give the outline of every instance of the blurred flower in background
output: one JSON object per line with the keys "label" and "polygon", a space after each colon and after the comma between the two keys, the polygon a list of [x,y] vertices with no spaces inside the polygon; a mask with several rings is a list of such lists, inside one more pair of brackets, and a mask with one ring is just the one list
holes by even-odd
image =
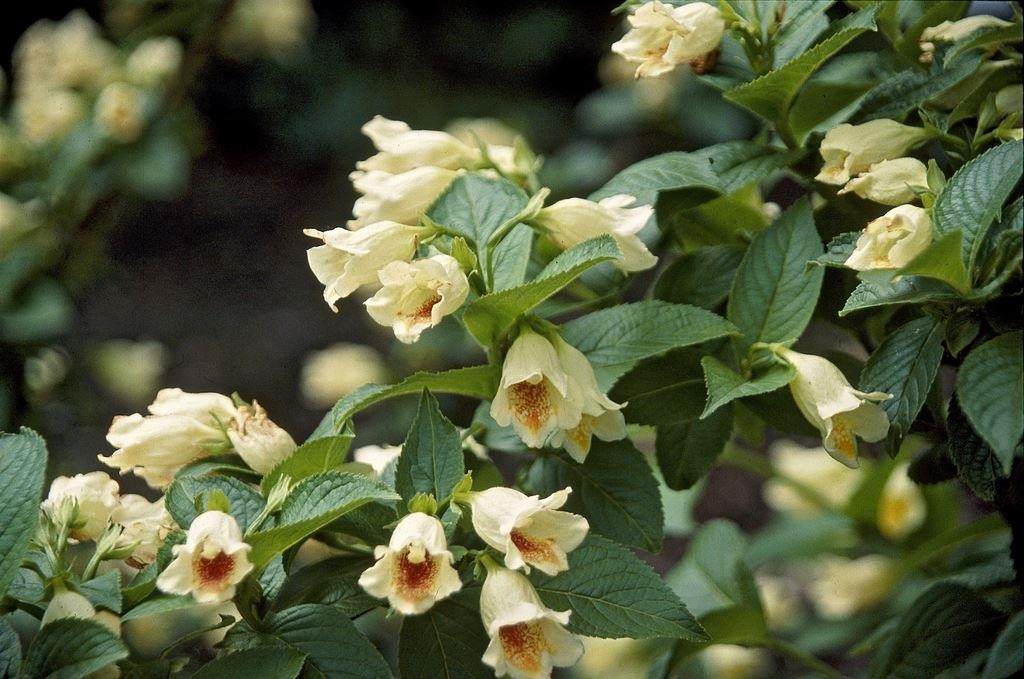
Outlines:
{"label": "blurred flower in background", "polygon": [[337,343],[307,356],[302,370],[301,383],[302,394],[307,404],[316,408],[324,408],[334,406],[335,402],[365,384],[387,382],[389,372],[385,367],[383,356],[376,350],[369,346],[349,343]]}
{"label": "blurred flower in background", "polygon": [[170,352],[162,343],[154,341],[136,341],[124,339],[114,339],[96,345],[90,353],[90,366],[96,379],[106,391],[128,405],[144,405],[160,387],[160,380],[170,359]]}

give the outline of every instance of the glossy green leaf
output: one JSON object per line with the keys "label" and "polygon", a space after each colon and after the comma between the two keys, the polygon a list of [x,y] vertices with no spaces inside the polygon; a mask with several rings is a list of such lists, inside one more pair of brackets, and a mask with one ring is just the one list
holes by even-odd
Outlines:
{"label": "glossy green leaf", "polygon": [[396,468],[395,485],[397,492],[408,502],[419,492],[431,494],[438,502],[448,498],[456,485],[464,475],[463,457],[461,439],[458,429],[442,414],[436,399],[425,389],[422,393],[417,413],[408,433]]}
{"label": "glossy green leaf", "polygon": [[128,656],[128,650],[115,633],[97,621],[71,618],[57,620],[43,627],[35,637],[26,652],[23,670],[24,677],[46,677],[50,679],[81,679]]}
{"label": "glossy green leaf", "polygon": [[731,437],[733,424],[733,410],[727,406],[717,410],[705,419],[687,421],[659,427],[656,440],[656,455],[659,467],[668,487],[675,490],[689,489],[704,476],[724,449]]}
{"label": "glossy green leaf", "polygon": [[261,485],[264,495],[268,493],[282,476],[287,476],[295,483],[314,474],[335,469],[344,463],[345,457],[354,436],[347,433],[336,436],[329,436],[312,440],[301,445],[287,458],[283,460],[264,476]]}
{"label": "glossy green leaf", "polygon": [[474,587],[463,590],[436,604],[424,614],[406,617],[403,622],[399,643],[399,668],[402,679],[491,679],[494,675],[493,669],[483,664],[481,658],[489,643],[489,638],[481,621],[478,605],[479,588]]}
{"label": "glossy green leaf", "polygon": [[47,452],[44,440],[32,430],[23,427],[19,434],[0,434],[0,482],[3,488],[3,500],[0,504],[0,598],[2,598],[20,566],[35,530],[43,486],[47,460]]}
{"label": "glossy green leaf", "polygon": [[795,376],[795,370],[789,365],[775,365],[766,370],[753,375],[748,379],[738,374],[728,366],[712,356],[706,356],[701,360],[707,389],[707,402],[700,419],[706,418],[724,405],[736,399],[770,392],[789,384]]}
{"label": "glossy green leaf", "polygon": [[1022,346],[1022,333],[1018,331],[998,336],[970,352],[964,360],[958,375],[956,389],[961,408],[975,430],[996,453],[1008,473],[1024,432],[1024,358]]}

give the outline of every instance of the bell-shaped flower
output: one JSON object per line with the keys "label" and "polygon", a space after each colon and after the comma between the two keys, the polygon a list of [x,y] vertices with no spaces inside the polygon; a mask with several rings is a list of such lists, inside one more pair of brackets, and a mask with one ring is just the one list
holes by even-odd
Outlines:
{"label": "bell-shaped flower", "polygon": [[927,188],[927,168],[921,161],[909,157],[883,161],[871,165],[869,170],[850,180],[838,193],[843,194],[852,192],[865,199],[886,205],[896,206],[916,201],[918,197],[913,188]]}
{"label": "bell-shaped flower", "polygon": [[362,132],[371,139],[379,153],[356,164],[359,170],[369,171],[373,170],[396,174],[422,167],[430,166],[452,170],[473,165],[480,161],[479,149],[464,143],[446,132],[427,130],[412,130],[407,123],[387,119],[381,116],[376,116],[362,127]]}
{"label": "bell-shaped flower", "polygon": [[851,559],[831,555],[822,558],[813,581],[806,590],[808,597],[818,614],[825,619],[841,620],[876,607],[887,599],[896,581],[896,573],[892,559],[879,555],[872,555]]}
{"label": "bell-shaped flower", "polygon": [[837,366],[822,357],[800,353],[787,349],[779,349],[777,353],[794,367],[796,374],[789,386],[796,404],[806,419],[821,432],[824,448],[833,458],[849,467],[859,466],[857,454],[857,437],[869,442],[884,440],[889,428],[887,413],[876,403],[893,397],[890,393],[878,392],[864,392],[854,389]]}
{"label": "bell-shaped flower", "polygon": [[871,165],[883,161],[902,157],[912,147],[924,142],[930,137],[926,130],[901,124],[890,119],[877,119],[859,125],[841,124],[829,130],[822,141],[819,151],[826,164],[815,178],[826,184],[845,185],[853,175],[869,171]]}
{"label": "bell-shaped flower", "polygon": [[490,642],[482,658],[484,663],[494,668],[496,676],[508,676],[514,679],[548,679],[554,667],[568,667],[576,664],[584,653],[583,641],[565,629],[570,617],[571,611],[555,611],[545,606],[530,581],[520,573],[499,567],[490,568],[481,590],[480,603],[481,618]]}
{"label": "bell-shaped flower", "polygon": [[926,518],[927,509],[923,494],[920,489],[908,475],[909,464],[904,463],[899,465],[892,470],[879,498],[877,510],[877,525],[880,533],[889,540],[901,541],[922,526]]}
{"label": "bell-shaped flower", "polygon": [[928,27],[923,30],[919,39],[919,46],[921,50],[920,60],[924,63],[930,63],[934,58],[935,42],[957,42],[982,29],[994,27],[1008,27],[1014,24],[990,15],[976,15],[955,21],[946,20],[935,26]]}
{"label": "bell-shaped flower", "polygon": [[165,507],[163,496],[152,503],[139,495],[124,495],[110,517],[113,523],[120,525],[122,529],[117,541],[117,547],[128,547],[134,545],[132,553],[126,562],[136,568],[141,568],[155,561],[157,554],[167,537],[178,526]]}
{"label": "bell-shaped flower", "polygon": [[571,198],[559,201],[542,209],[532,221],[547,232],[552,241],[563,249],[603,235],[611,235],[622,254],[622,259],[612,261],[622,271],[631,272],[645,270],[655,266],[658,260],[647,248],[637,235],[653,215],[653,206],[647,205],[629,208],[636,201],[633,196],[618,194],[595,202],[579,198]]}
{"label": "bell-shaped flower", "polygon": [[[842,509],[852,496],[864,478],[860,469],[853,469],[835,464],[821,447],[810,448],[783,439],[773,444],[770,450],[770,458],[777,475],[765,482],[762,492],[766,504],[777,512],[805,518],[819,514],[824,509]],[[815,493],[816,498],[812,499],[800,492],[790,483],[785,481],[795,482]]]}
{"label": "bell-shaped flower", "polygon": [[218,444],[229,444],[222,429],[234,416],[237,410],[229,397],[214,393],[187,393],[177,389],[164,389],[159,392],[155,401],[149,407],[150,416],[137,414],[115,417],[107,435],[107,441],[117,449],[111,456],[99,456],[100,461],[125,473],[131,471],[145,479],[151,487],[160,488],[167,486],[181,467],[210,454],[209,448]]}
{"label": "bell-shaped flower", "polygon": [[382,446],[372,445],[367,445],[356,449],[353,453],[353,461],[368,465],[373,468],[374,472],[377,477],[382,477],[390,465],[397,460],[401,453],[402,448],[398,446],[386,445]]}
{"label": "bell-shaped flower", "polygon": [[104,532],[110,522],[111,516],[118,504],[119,492],[119,484],[103,472],[92,472],[71,477],[59,476],[52,482],[47,499],[42,502],[41,508],[57,524],[69,519],[71,515],[64,513],[70,511],[71,504],[77,507],[69,534],[74,540],[94,540]]}
{"label": "bell-shaped flower", "polygon": [[424,330],[437,326],[444,317],[458,310],[469,294],[469,283],[458,262],[452,257],[443,254],[411,262],[397,261],[386,265],[379,273],[381,288],[374,296],[364,302],[369,314],[378,324],[391,327],[397,339],[407,344],[416,342]]}
{"label": "bell-shaped flower", "polygon": [[352,172],[350,177],[356,190],[363,195],[355,201],[353,208],[354,219],[347,222],[348,229],[355,230],[379,221],[388,221],[411,225],[417,224],[421,213],[425,212],[458,175],[457,171],[431,166],[424,166],[396,174],[377,170]]}
{"label": "bell-shaped flower", "polygon": [[309,266],[318,279],[325,287],[324,298],[333,310],[337,312],[336,301],[350,295],[361,286],[377,282],[379,269],[394,261],[407,261],[413,258],[424,229],[389,221],[380,221],[355,231],[339,227],[326,232],[308,229],[303,232],[307,235],[322,240],[325,244],[311,248],[307,252]]}
{"label": "bell-shaped flower", "polygon": [[627,434],[625,420],[619,405],[616,409],[608,410],[597,416],[584,413],[581,417],[580,422],[577,426],[569,430],[557,430],[552,440],[552,446],[561,447],[576,461],[582,464],[589,453],[593,436],[604,441],[622,440]]}
{"label": "bell-shaped flower", "polygon": [[901,205],[890,210],[880,217],[870,222],[858,239],[854,251],[846,261],[846,266],[856,270],[887,269],[899,268],[908,264],[931,244],[933,231],[932,223],[927,211],[914,205]]}
{"label": "bell-shaped flower", "polygon": [[296,450],[297,446],[291,436],[283,429],[267,417],[266,411],[255,400],[252,406],[242,406],[238,408],[235,416],[228,425],[227,434],[235,450],[250,467],[261,474],[266,474]]}
{"label": "bell-shaped flower", "polygon": [[431,608],[436,601],[446,598],[460,589],[462,584],[457,572],[452,565],[453,557],[447,546],[443,527],[439,520],[427,514],[416,512],[406,516],[397,524],[387,546],[376,546],[374,554],[377,562],[362,573],[359,579],[360,586],[371,595],[380,598],[387,598],[392,608],[406,615],[420,614]]}
{"label": "bell-shaped flower", "polygon": [[678,65],[698,60],[719,48],[725,29],[725,20],[718,9],[705,2],[695,2],[676,7],[654,0],[638,7],[628,18],[631,28],[624,37],[612,45],[611,50],[629,61],[640,64],[636,71],[636,78],[660,76],[673,71]]}
{"label": "bell-shaped flower", "polygon": [[157,587],[165,593],[181,595],[191,594],[198,603],[223,603],[233,598],[237,586],[254,567],[247,557],[251,546],[242,540],[242,534],[237,522],[231,515],[218,511],[208,511],[195,518],[188,529],[185,543],[173,546],[174,558],[157,579]]}
{"label": "bell-shaped flower", "polygon": [[583,516],[558,510],[567,500],[572,488],[562,489],[543,499],[536,495],[528,496],[516,490],[503,487],[496,487],[474,493],[470,501],[473,529],[483,541],[505,555],[504,562],[509,569],[522,569],[529,573],[531,565],[550,576],[569,569],[567,554],[579,546],[589,532],[589,523]]}

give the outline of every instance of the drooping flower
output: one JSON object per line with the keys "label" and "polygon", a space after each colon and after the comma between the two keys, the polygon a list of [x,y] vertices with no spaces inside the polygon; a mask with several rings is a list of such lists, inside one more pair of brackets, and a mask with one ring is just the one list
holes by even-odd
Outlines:
{"label": "drooping flower", "polygon": [[64,516],[62,506],[72,503],[77,507],[76,521],[68,535],[77,540],[94,540],[102,534],[110,522],[112,513],[118,505],[119,485],[105,473],[97,471],[70,477],[60,476],[52,482],[47,499],[41,505],[42,510],[56,522],[61,521]]}
{"label": "drooping flower", "polygon": [[838,367],[820,356],[804,354],[782,348],[777,353],[794,367],[797,375],[789,385],[796,404],[806,419],[821,432],[824,448],[833,458],[849,467],[857,467],[857,437],[869,442],[881,441],[888,433],[889,423],[887,415],[877,403],[893,396],[883,392],[863,392],[853,388]]}
{"label": "drooping flower", "polygon": [[645,205],[629,208],[636,200],[631,195],[619,194],[595,202],[579,198],[571,198],[559,201],[540,210],[533,222],[545,230],[554,243],[563,249],[603,235],[611,235],[622,254],[622,259],[613,261],[616,266],[627,272],[646,270],[656,265],[657,259],[636,234],[645,226],[653,213],[653,206]]}
{"label": "drooping flower", "polygon": [[924,524],[926,516],[926,504],[921,490],[908,475],[909,464],[905,463],[899,465],[892,470],[879,498],[877,513],[877,523],[880,534],[891,540],[899,541],[904,539]]}
{"label": "drooping flower", "polygon": [[583,642],[564,628],[570,617],[570,611],[555,611],[544,606],[532,584],[526,577],[514,571],[498,567],[489,570],[481,591],[480,604],[481,619],[491,640],[481,660],[494,669],[497,676],[507,675],[515,679],[548,679],[554,667],[566,667],[574,665],[584,653]]}
{"label": "drooping flower", "polygon": [[389,263],[400,260],[407,261],[412,259],[424,230],[423,228],[386,221],[380,221],[355,231],[339,228],[324,232],[311,229],[304,230],[304,234],[324,241],[323,245],[312,247],[307,251],[309,266],[320,282],[325,285],[324,298],[335,312],[337,300],[348,296],[363,285],[377,282],[379,270]]}
{"label": "drooping flower", "polygon": [[174,520],[166,509],[163,496],[152,503],[139,495],[124,495],[110,517],[112,522],[121,526],[122,530],[117,542],[117,548],[135,545],[131,555],[126,561],[131,566],[141,568],[155,561],[157,554],[167,537],[177,526]]}
{"label": "drooping flower", "polygon": [[114,82],[104,88],[100,93],[95,103],[94,120],[98,128],[108,137],[118,142],[125,143],[135,141],[142,133],[145,121],[144,115],[145,95],[143,91],[129,84],[122,82]]}
{"label": "drooping flower", "polygon": [[919,39],[919,46],[921,50],[920,60],[924,63],[930,63],[934,60],[935,42],[956,42],[983,28],[1012,26],[1012,23],[990,15],[977,15],[954,21],[947,20],[935,26],[928,27],[923,30]]}
{"label": "drooping flower", "polygon": [[177,73],[182,61],[184,49],[177,39],[167,36],[161,36],[147,39],[140,43],[132,52],[127,59],[125,67],[127,76],[131,82],[144,87],[153,88],[164,84]]}
{"label": "drooping flower", "polygon": [[[796,482],[815,492],[828,508],[839,509],[843,507],[856,490],[863,478],[860,470],[836,465],[822,447],[810,448],[781,439],[773,445],[770,451],[772,464],[778,474],[785,478]],[[810,517],[821,512],[822,506],[808,498],[791,485],[774,476],[765,483],[762,492],[766,503],[777,511],[800,517]]]}
{"label": "drooping flower", "polygon": [[393,609],[407,615],[420,614],[432,607],[436,602],[458,591],[462,584],[457,572],[452,565],[453,557],[447,546],[443,527],[439,520],[427,514],[416,512],[405,516],[396,526],[387,546],[381,545],[375,548],[376,563],[362,573],[359,579],[360,586],[374,597],[387,598]]}
{"label": "drooping flower", "polygon": [[366,464],[373,468],[375,474],[379,477],[383,476],[389,465],[400,456],[402,448],[399,446],[383,445],[385,446],[368,445],[356,449],[353,454],[353,460],[359,463]]}
{"label": "drooping flower", "polygon": [[912,158],[900,158],[872,164],[867,172],[862,173],[848,182],[838,193],[843,194],[852,192],[865,199],[886,205],[896,206],[917,201],[917,195],[912,188],[924,188],[928,187],[926,166],[919,160]]}
{"label": "drooping flower", "polygon": [[857,125],[841,124],[829,130],[822,141],[819,151],[826,164],[815,178],[824,183],[839,185],[846,184],[853,175],[869,171],[871,165],[882,161],[903,157],[906,151],[928,139],[929,133],[923,129],[904,125],[892,120],[878,119]]}
{"label": "drooping flower", "polygon": [[348,229],[357,230],[379,221],[388,221],[411,225],[417,225],[421,213],[425,212],[458,175],[457,171],[431,166],[425,166],[394,174],[378,170],[356,171],[350,174],[354,188],[363,195],[354,202],[353,209],[354,219],[347,222]]}
{"label": "drooping flower", "polygon": [[99,456],[100,461],[125,473],[131,471],[146,480],[151,487],[164,488],[182,467],[210,454],[208,446],[229,443],[221,427],[235,417],[236,409],[230,398],[216,393],[186,393],[179,389],[162,389],[149,407],[150,416],[137,414],[115,417],[107,435],[107,441],[118,449],[110,456]]}
{"label": "drooping flower", "polygon": [[430,130],[412,130],[407,123],[388,119],[378,115],[362,127],[362,132],[371,139],[378,153],[371,157],[355,164],[360,171],[381,171],[391,174],[397,174],[428,166],[453,170],[474,165],[480,160],[479,149],[464,143],[446,132]]}
{"label": "drooping flower", "polygon": [[378,274],[382,288],[364,303],[371,317],[382,326],[391,326],[397,339],[404,343],[416,342],[424,330],[438,325],[444,317],[458,310],[468,296],[469,283],[458,262],[452,257],[443,254],[411,262],[396,261],[385,266]]}
{"label": "drooping flower", "polygon": [[523,568],[528,573],[531,566],[551,576],[570,568],[566,555],[580,545],[589,531],[589,523],[583,516],[558,510],[567,500],[572,488],[562,489],[543,499],[536,495],[528,496],[516,490],[503,487],[495,487],[473,494],[470,503],[474,530],[483,541],[505,555],[504,562],[509,569]]}
{"label": "drooping flower", "polygon": [[191,594],[199,603],[224,603],[233,597],[237,586],[254,567],[247,557],[251,546],[242,540],[242,534],[237,522],[231,515],[218,511],[207,511],[197,517],[189,527],[185,543],[173,547],[174,559],[160,575],[157,580],[158,589],[167,593],[182,595]]}
{"label": "drooping flower", "polygon": [[818,614],[823,618],[839,620],[873,608],[885,601],[896,581],[896,575],[892,559],[879,555],[870,555],[854,559],[829,555],[821,559],[814,580],[807,589],[808,596]]}
{"label": "drooping flower", "polygon": [[725,20],[718,9],[704,2],[696,2],[676,7],[654,0],[639,7],[627,18],[632,28],[624,37],[612,45],[611,50],[629,61],[640,64],[635,72],[637,78],[661,76],[672,71],[679,65],[701,59],[719,47],[725,30]]}
{"label": "drooping flower", "polygon": [[792,628],[798,621],[801,614],[801,599],[799,583],[791,578],[783,576],[776,576],[758,573],[756,577],[756,583],[766,621],[771,630],[783,630]]}
{"label": "drooping flower", "polygon": [[237,409],[235,416],[228,425],[227,435],[235,450],[252,469],[262,474],[266,474],[296,450],[297,444],[287,432],[267,417],[266,411],[254,400],[252,406],[242,406]]}
{"label": "drooping flower", "polygon": [[846,261],[846,266],[857,270],[886,269],[900,268],[908,264],[931,244],[933,230],[932,223],[927,211],[914,205],[902,205],[888,211],[882,216],[870,222],[858,239],[854,251]]}

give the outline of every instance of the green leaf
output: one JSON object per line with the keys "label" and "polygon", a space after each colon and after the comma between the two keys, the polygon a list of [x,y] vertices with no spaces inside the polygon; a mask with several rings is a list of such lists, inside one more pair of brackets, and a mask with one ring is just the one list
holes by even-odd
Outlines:
{"label": "green leaf", "polygon": [[611,236],[602,236],[574,246],[559,255],[530,283],[480,297],[471,303],[464,312],[463,321],[468,329],[483,346],[488,347],[508,331],[519,317],[532,309],[568,285],[586,270],[601,262],[620,258],[619,250]]}
{"label": "green leaf", "polygon": [[751,609],[761,614],[760,602],[753,576],[743,560],[747,539],[734,524],[726,520],[716,519],[704,524],[694,538],[684,559],[665,579],[672,589],[684,599],[693,613],[700,618],[713,611],[735,607]]}
{"label": "green leaf", "polygon": [[864,32],[876,30],[874,17],[877,7],[869,7],[848,17],[838,24],[833,34],[785,65],[747,83],[726,92],[725,98],[747,108],[770,122],[784,121],[793,100],[805,82],[823,63]]}
{"label": "green leaf", "polygon": [[462,446],[459,431],[441,412],[438,403],[428,390],[423,389],[417,413],[410,428],[397,464],[395,486],[402,498],[409,502],[418,492],[432,494],[438,502],[448,498],[464,474]]}
{"label": "green leaf", "polygon": [[306,658],[303,654],[284,647],[271,648],[251,648],[222,655],[204,665],[192,675],[193,679],[225,679],[229,677],[265,677],[277,679],[296,679],[302,670]]}
{"label": "green leaf", "polygon": [[274,610],[281,610],[305,603],[328,605],[351,618],[359,615],[379,605],[379,600],[367,594],[358,583],[359,576],[374,562],[368,557],[336,556],[311,564],[289,575],[273,603]]}
{"label": "green leaf", "polygon": [[733,193],[749,185],[764,182],[780,171],[789,167],[803,157],[806,152],[802,150],[789,150],[748,141],[735,140],[721,143],[691,152],[695,158],[706,160],[719,180],[722,191],[726,193]]}
{"label": "green leaf", "polygon": [[81,584],[77,588],[80,594],[86,597],[95,607],[104,608],[116,614],[120,614],[122,609],[122,596],[120,584],[120,577],[118,571],[112,570]]}
{"label": "green leaf", "polygon": [[973,430],[963,414],[955,396],[950,402],[947,424],[949,439],[948,452],[960,478],[980,499],[991,502],[995,499],[1000,483],[1006,479],[1001,462],[994,452]]}
{"label": "green leaf", "polygon": [[999,214],[1004,203],[1021,177],[1021,157],[1024,141],[1006,142],[988,150],[959,169],[949,181],[936,202],[933,212],[934,228],[936,239],[958,229],[963,232],[962,257],[969,271],[973,274],[978,253],[992,223]]}
{"label": "green leaf", "polygon": [[500,291],[522,285],[525,279],[531,256],[534,237],[534,232],[530,227],[524,224],[518,224],[500,242],[494,249],[492,270],[494,275],[493,286],[493,291]]}
{"label": "green leaf", "polygon": [[735,246],[717,245],[699,249],[682,255],[662,272],[654,287],[654,298],[668,302],[688,304],[712,310],[725,300],[731,288],[736,271],[743,257],[743,250]]}
{"label": "green leaf", "polygon": [[914,275],[941,280],[963,294],[970,290],[970,281],[967,270],[961,257],[963,233],[958,229],[944,234],[899,271],[898,275]]}
{"label": "green leaf", "polygon": [[961,663],[977,650],[987,646],[1006,618],[989,605],[981,596],[964,586],[950,583],[940,583],[931,587],[920,596],[902,616],[887,649],[880,654],[872,668],[871,677],[901,677],[912,678],[938,675],[943,670]]}
{"label": "green leaf", "polygon": [[259,514],[265,505],[264,499],[252,486],[232,477],[214,475],[214,476],[176,478],[166,491],[165,500],[167,510],[181,528],[187,529],[195,518],[206,509],[196,510],[196,500],[200,497],[207,499],[213,494],[220,492],[226,497],[230,504],[230,513],[235,518],[243,532]]}
{"label": "green leaf", "polygon": [[12,627],[7,616],[0,617],[0,677],[16,677],[21,664],[21,645],[19,636]]}
{"label": "green leaf", "polygon": [[538,458],[529,470],[528,483],[533,493],[547,495],[568,486],[573,490],[563,510],[583,515],[589,520],[592,531],[622,543],[655,552],[659,550],[662,542],[664,519],[658,485],[645,458],[628,439],[611,442],[594,440],[584,464],[578,464],[562,451]]}
{"label": "green leaf", "polygon": [[628,373],[618,380],[609,395],[615,402],[626,403],[623,413],[627,422],[654,425],[665,425],[698,418],[703,410],[706,398],[703,373],[700,366],[701,352],[694,349],[678,349],[640,362]]}
{"label": "green leaf", "polygon": [[1013,676],[1019,676],[1024,667],[1024,611],[1017,613],[1000,633],[989,654],[981,679],[1006,679]]}
{"label": "green leaf", "polygon": [[795,376],[795,370],[789,365],[774,365],[764,371],[754,375],[747,379],[735,372],[728,366],[712,356],[706,356],[701,360],[707,389],[707,403],[700,419],[706,418],[722,406],[736,399],[770,392],[789,384]]}
{"label": "green leaf", "polygon": [[3,500],[0,504],[0,598],[2,598],[20,566],[35,530],[43,486],[48,453],[43,439],[30,429],[22,428],[19,434],[0,434],[0,485],[3,489]]}
{"label": "green leaf", "polygon": [[543,602],[553,610],[573,610],[568,627],[574,633],[604,638],[667,638],[703,641],[706,636],[686,607],[651,568],[626,549],[608,540],[591,534],[581,546],[568,555],[570,566],[569,570],[552,577],[537,574],[532,579]]}
{"label": "green leaf", "polygon": [[335,469],[344,463],[345,457],[354,436],[349,433],[336,436],[328,436],[308,441],[300,446],[288,457],[279,463],[265,475],[260,485],[266,496],[282,476],[288,476],[293,484],[317,473]]}
{"label": "green leaf", "polygon": [[401,395],[418,394],[426,387],[437,393],[450,393],[482,399],[491,399],[495,393],[500,372],[495,366],[483,365],[455,369],[439,373],[417,372],[396,384],[388,385],[367,384],[340,400],[325,417],[309,440],[336,435],[356,413],[378,402]]}
{"label": "green leaf", "polygon": [[642,160],[622,170],[603,186],[588,197],[594,201],[618,194],[634,195],[637,204],[655,205],[660,191],[671,190],[687,190],[691,196],[690,205],[697,205],[723,193],[718,178],[707,159],[685,152],[670,152]]}
{"label": "green leaf", "polygon": [[855,250],[856,243],[863,232],[860,231],[842,233],[834,237],[827,245],[825,253],[816,259],[815,263],[822,266],[831,266],[835,267],[846,268],[846,262]]}
{"label": "green leaf", "polygon": [[451,597],[437,603],[424,614],[406,617],[403,622],[399,643],[399,668],[402,679],[492,679],[494,671],[482,663],[481,658],[489,643],[489,638],[482,624],[478,606],[479,588],[463,589]]}
{"label": "green leaf", "polygon": [[119,638],[108,628],[93,620],[66,618],[57,620],[41,628],[27,650],[23,672],[24,677],[46,677],[50,679],[76,679],[83,678],[111,664],[128,656],[128,650]]}
{"label": "green leaf", "polygon": [[961,408],[975,430],[995,452],[1002,462],[1004,470],[1008,473],[1024,432],[1024,357],[1022,353],[1022,333],[1018,331],[998,336],[970,352],[962,364],[958,375],[956,389]]}
{"label": "green leaf", "polygon": [[862,371],[859,382],[862,391],[879,391],[892,394],[893,398],[880,402],[890,421],[888,448],[894,454],[923,406],[937,374],[943,354],[943,341],[945,334],[945,323],[929,316],[925,316],[909,322],[890,334],[869,358]]}
{"label": "green leaf", "polygon": [[820,34],[827,29],[829,22],[825,12],[834,4],[831,0],[820,0],[816,2],[793,3],[785,6],[785,18],[773,39],[774,67],[779,68],[806,51]]}
{"label": "green leaf", "polygon": [[174,595],[161,595],[145,601],[133,608],[121,617],[122,622],[174,611],[184,610],[195,607],[197,603],[191,595],[178,596]]}
{"label": "green leaf", "polygon": [[912,276],[905,276],[892,279],[888,273],[878,276],[870,276],[862,274],[863,279],[853,291],[838,315],[842,317],[854,312],[890,305],[929,302],[951,301],[959,299],[959,294],[943,282]]}
{"label": "green leaf", "polygon": [[878,84],[862,100],[855,118],[860,122],[883,118],[901,120],[905,114],[923,106],[927,102],[969,77],[974,76],[981,61],[981,53],[972,53],[957,61],[947,68],[938,63],[934,65],[932,71],[927,73],[914,68],[899,72]]}
{"label": "green leaf", "polygon": [[752,241],[737,272],[727,309],[727,316],[741,331],[746,347],[755,342],[784,342],[798,338],[809,321],[816,305],[823,277],[823,270],[819,267],[808,267],[807,263],[818,258],[823,250],[815,225],[809,202],[805,199],[796,203]]}
{"label": "green leaf", "polygon": [[429,218],[450,232],[462,236],[480,250],[485,250],[484,246],[497,229],[521,211],[527,205],[528,197],[521,189],[506,180],[486,178],[478,174],[465,174],[455,179],[438,198],[426,214]]}
{"label": "green leaf", "polygon": [[704,476],[721,453],[731,438],[733,421],[732,408],[727,407],[717,410],[707,418],[658,427],[656,442],[656,454],[659,467],[669,488],[677,490],[689,489]]}
{"label": "green leaf", "polygon": [[594,366],[615,367],[620,375],[639,360],[664,353],[670,349],[697,344],[736,333],[735,325],[706,310],[691,306],[657,301],[646,301],[617,306],[597,311],[571,321],[563,326],[563,338],[586,355]]}

